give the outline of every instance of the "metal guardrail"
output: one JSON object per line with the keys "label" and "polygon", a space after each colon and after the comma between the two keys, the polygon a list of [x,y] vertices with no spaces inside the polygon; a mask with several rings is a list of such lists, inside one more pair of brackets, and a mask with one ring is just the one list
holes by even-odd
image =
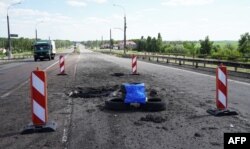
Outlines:
{"label": "metal guardrail", "polygon": [[18,62],[21,60],[28,59],[29,58],[33,58],[33,55],[23,55],[21,56],[13,56],[13,58],[9,59],[8,57],[4,57],[0,58],[0,64],[3,63]]}
{"label": "metal guardrail", "polygon": [[[187,62],[190,62],[192,67],[193,65],[195,68],[202,67],[207,68],[207,65],[211,64],[212,65],[218,65],[222,64],[228,67],[233,67],[235,72],[240,72],[237,70],[241,68],[244,69],[250,69],[250,64],[246,63],[238,62],[234,62],[223,60],[217,60],[201,58],[187,58],[175,56],[168,56],[156,55],[152,55],[134,54],[138,56],[138,58],[145,60],[152,61],[167,63],[174,63],[180,65],[187,65],[186,61]],[[114,54],[117,55],[124,57],[128,57],[126,58],[132,57],[133,54],[125,54],[127,55],[117,53],[103,52],[102,53]],[[170,61],[175,61],[173,62]],[[200,66],[201,65],[203,66]]]}
{"label": "metal guardrail", "polygon": [[173,60],[180,65],[185,65],[185,62],[191,62],[194,67],[198,68],[199,66],[199,64],[203,64],[203,67],[207,67],[205,66],[211,64],[219,66],[217,65],[223,64],[229,67],[233,67],[235,72],[237,72],[238,68],[246,69],[250,69],[250,64],[239,62],[234,62],[222,60],[214,60],[208,59],[190,58],[181,58],[177,57],[163,56],[155,56],[143,55],[139,55],[137,56],[143,59],[147,58],[150,62],[151,59],[156,59],[157,62],[161,61],[165,61],[166,63],[170,63],[170,60]]}

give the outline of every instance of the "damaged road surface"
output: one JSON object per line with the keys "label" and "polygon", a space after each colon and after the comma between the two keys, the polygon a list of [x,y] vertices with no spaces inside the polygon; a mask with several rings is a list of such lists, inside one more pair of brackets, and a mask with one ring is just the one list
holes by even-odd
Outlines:
{"label": "damaged road surface", "polygon": [[[18,149],[37,148],[49,148],[58,149],[65,148],[74,149],[78,148],[95,149],[194,149],[219,149],[223,148],[223,134],[226,132],[250,132],[249,111],[250,103],[249,84],[232,81],[229,81],[229,107],[240,114],[237,116],[219,117],[214,117],[207,114],[206,110],[215,106],[215,78],[213,77],[163,66],[142,62],[138,62],[138,71],[140,75],[129,75],[131,72],[131,60],[101,54],[92,52],[86,49],[82,46],[80,55],[76,54],[70,54],[66,59],[66,68],[67,76],[56,76],[59,71],[57,64],[47,71],[48,87],[48,106],[49,120],[54,120],[57,124],[57,131],[50,133],[38,133],[27,135],[20,135],[20,131],[27,123],[31,121],[31,108],[29,96],[29,85],[28,83],[18,89],[9,95],[0,99],[0,148],[14,148]],[[110,98],[120,97],[119,88],[122,83],[133,83],[138,82],[145,83],[148,98],[161,98],[166,104],[166,110],[157,112],[140,111],[135,109],[127,111],[113,111],[105,109],[105,101],[112,99]]]}

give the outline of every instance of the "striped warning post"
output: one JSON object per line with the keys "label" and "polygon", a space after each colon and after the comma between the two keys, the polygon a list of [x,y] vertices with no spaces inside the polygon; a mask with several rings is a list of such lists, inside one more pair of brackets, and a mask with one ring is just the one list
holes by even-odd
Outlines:
{"label": "striped warning post", "polygon": [[215,116],[225,116],[234,115],[238,115],[238,113],[234,111],[230,111],[228,108],[228,75],[226,65],[225,67],[222,63],[216,70],[216,109],[208,109],[207,112],[208,113]]}
{"label": "striped warning post", "polygon": [[216,103],[217,107],[219,110],[223,110],[227,109],[227,105],[228,101],[227,103],[228,98],[227,97],[228,90],[227,75],[227,68],[225,66],[221,65],[216,69]]}
{"label": "striped warning post", "polygon": [[32,121],[34,125],[44,125],[46,124],[48,119],[47,110],[47,90],[46,85],[47,87],[46,75],[44,71],[42,71],[36,70],[38,71],[33,71],[31,74],[31,91],[32,109]]}
{"label": "striped warning post", "polygon": [[56,123],[54,122],[48,122],[48,116],[47,97],[47,79],[46,74],[44,71],[40,71],[38,67],[37,70],[32,72],[30,78],[31,94],[32,114],[32,123],[31,123],[24,127],[24,130],[20,133],[22,134],[26,134],[38,132],[51,132],[56,130]]}
{"label": "striped warning post", "polygon": [[60,74],[65,74],[65,61],[64,56],[60,55],[59,61],[60,67]]}
{"label": "striped warning post", "polygon": [[132,58],[132,74],[135,75],[137,74],[137,56],[133,55]]}

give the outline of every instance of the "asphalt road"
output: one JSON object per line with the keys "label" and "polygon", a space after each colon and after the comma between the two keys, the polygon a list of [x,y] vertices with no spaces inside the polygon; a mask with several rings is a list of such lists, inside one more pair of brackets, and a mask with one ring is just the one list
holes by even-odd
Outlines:
{"label": "asphalt road", "polygon": [[[229,108],[238,112],[239,116],[232,116],[219,118],[211,116],[205,112],[207,109],[215,107],[215,77],[212,75],[208,75],[140,61],[138,63],[138,68],[139,76],[131,76],[131,59],[121,58],[116,57],[93,52],[81,46],[81,54],[75,54],[68,50],[65,54],[67,55],[66,62],[66,76],[58,76],[59,69],[57,61],[32,62],[32,61],[0,65],[0,96],[0,148],[59,148],[114,149],[159,149],[168,148],[187,149],[200,148],[204,149],[223,148],[223,134],[226,132],[250,132],[249,114],[250,98],[249,88],[250,84],[233,80],[229,80]],[[147,88],[147,92],[154,90],[167,104],[167,111],[155,112],[127,111],[123,112],[111,111],[104,109],[104,102],[113,96],[104,97],[94,97],[90,98],[84,97],[69,97],[69,92],[81,91],[85,91],[91,88],[102,90],[111,88],[115,91],[123,82],[144,82]],[[55,121],[57,124],[57,130],[52,133],[38,133],[27,135],[20,135],[21,129],[31,121],[29,91],[29,84],[27,81],[31,71],[35,69],[38,64],[41,69],[46,70],[48,78],[48,93],[49,121]],[[114,73],[124,73],[125,75],[121,77],[115,77],[110,74]]]}
{"label": "asphalt road", "polygon": [[[142,74],[149,74],[157,78],[158,82],[170,85],[175,87],[181,90],[192,93],[195,97],[200,97],[200,101],[207,102],[215,100],[215,74],[211,75],[204,74],[192,71],[186,70],[165,66],[139,61],[138,64],[138,72]],[[229,76],[228,87],[228,92],[229,108],[238,111],[245,117],[250,121],[250,115],[249,111],[250,103],[250,92],[249,94],[250,83],[246,83],[250,80],[246,79],[243,81],[231,80]],[[131,60],[120,58],[115,57],[107,55],[102,55],[102,54],[97,57],[104,59],[103,60],[115,63],[122,67],[129,69],[131,69]]]}
{"label": "asphalt road", "polygon": [[[39,67],[39,69],[47,71],[49,69],[53,66],[57,64],[58,64],[58,59],[59,59],[58,55],[57,55],[54,60],[48,61],[49,60],[39,61],[35,62],[34,59],[31,58],[27,59],[22,60],[24,61],[13,62],[5,64],[1,64],[0,67],[0,78],[1,76],[0,83],[0,97],[2,98],[7,96],[14,91],[11,90],[16,89],[17,89],[17,86],[22,86],[26,83],[28,83],[27,81],[29,78],[30,73],[38,67]],[[59,53],[62,55],[66,55],[68,53]],[[73,50],[71,50],[66,51],[69,52]]]}

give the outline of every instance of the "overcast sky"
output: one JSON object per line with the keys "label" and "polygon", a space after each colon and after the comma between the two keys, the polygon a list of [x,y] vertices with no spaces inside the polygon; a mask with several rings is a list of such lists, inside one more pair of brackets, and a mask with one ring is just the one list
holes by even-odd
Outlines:
{"label": "overcast sky", "polygon": [[[38,37],[45,39],[50,36],[53,39],[65,39],[82,41],[83,40],[100,40],[103,35],[103,39],[109,39],[109,31],[112,27],[112,35],[115,40],[123,39],[123,34],[121,30],[113,28],[123,28],[123,20],[124,12],[122,8],[112,6],[116,4],[122,5],[125,9],[128,27],[126,36],[130,39],[140,38],[142,36],[156,36],[159,31],[162,35],[164,40],[195,40],[204,39],[206,35],[209,35],[211,40],[238,40],[243,33],[250,32],[250,0],[22,0],[22,4],[10,7],[9,12],[11,33],[19,34],[19,37],[25,37],[34,38],[35,34],[35,28],[37,23]],[[7,26],[6,15],[8,6],[20,0],[0,0],[0,37],[7,37]],[[43,21],[43,23],[38,22]]]}

